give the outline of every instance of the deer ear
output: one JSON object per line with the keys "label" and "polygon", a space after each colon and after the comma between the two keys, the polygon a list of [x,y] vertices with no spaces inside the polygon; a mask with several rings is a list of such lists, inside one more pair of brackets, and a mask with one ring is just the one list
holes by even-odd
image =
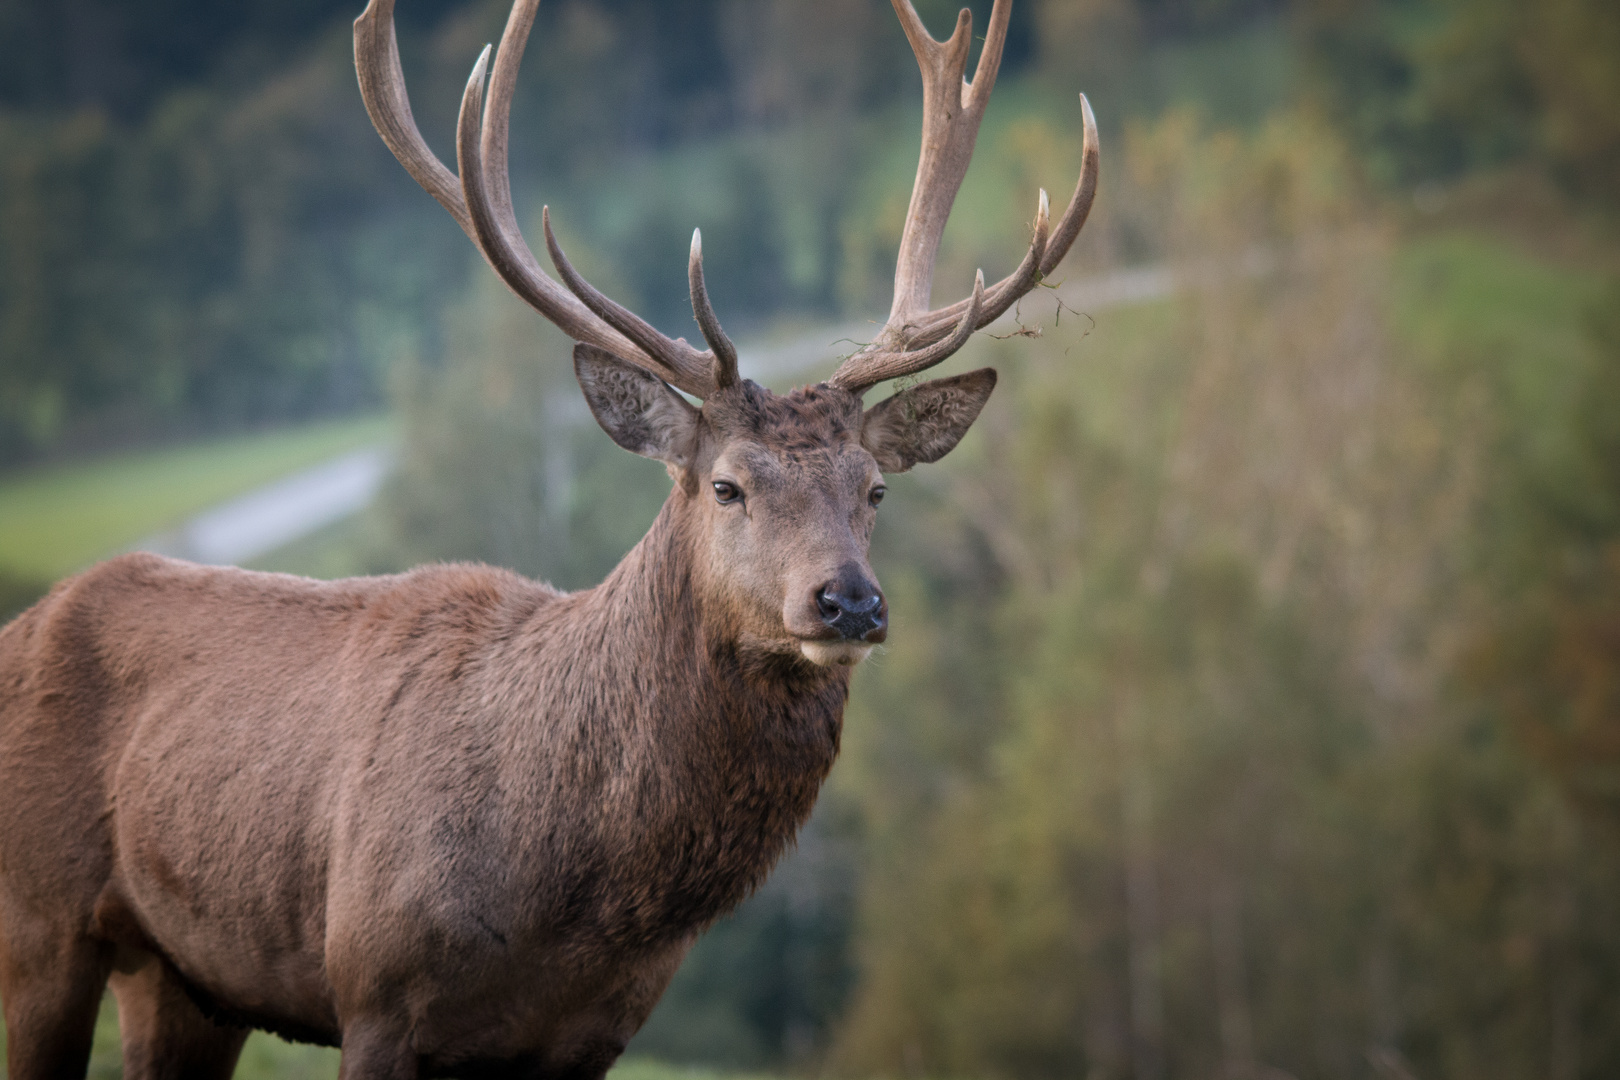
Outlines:
{"label": "deer ear", "polygon": [[865,411],[860,439],[884,472],[904,472],[917,463],[933,463],[954,448],[977,417],[997,383],[996,371],[987,368],[952,377],[926,382],[902,391]]}
{"label": "deer ear", "polygon": [[582,343],[576,345],[573,353],[576,376],[588,404],[599,425],[621,448],[683,469],[691,463],[699,421],[699,411],[656,376],[597,347]]}

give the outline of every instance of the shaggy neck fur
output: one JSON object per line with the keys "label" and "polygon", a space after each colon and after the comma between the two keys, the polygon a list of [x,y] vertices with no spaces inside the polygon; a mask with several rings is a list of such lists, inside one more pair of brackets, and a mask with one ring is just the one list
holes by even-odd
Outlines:
{"label": "shaggy neck fur", "polygon": [[[750,653],[694,594],[686,495],[677,487],[645,537],[599,587],[559,598],[535,612],[524,636],[529,650],[571,655],[562,702],[550,701],[542,714],[564,718],[563,739],[540,741],[549,760],[536,759],[533,742],[510,745],[523,775],[510,781],[573,788],[566,805],[597,807],[590,858],[575,851],[535,851],[542,863],[569,868],[551,907],[594,925],[596,932],[623,945],[653,944],[686,934],[722,915],[758,886],[809,814],[838,749],[849,671],[814,667],[797,657]],[[554,822],[539,831],[543,842],[578,843],[580,822]]]}

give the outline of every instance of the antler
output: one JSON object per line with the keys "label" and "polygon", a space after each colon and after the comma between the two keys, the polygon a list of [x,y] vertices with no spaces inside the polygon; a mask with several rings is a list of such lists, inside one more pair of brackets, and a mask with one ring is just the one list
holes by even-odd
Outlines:
{"label": "antler", "polygon": [[484,98],[490,51],[487,45],[474,67],[462,100],[457,129],[458,178],[431,152],[414,121],[402,73],[393,21],[394,0],[372,0],[355,23],[355,57],[361,92],[374,126],[407,172],[449,212],[512,291],[575,340],[595,345],[647,370],[680,389],[702,398],[736,381],[736,359],[702,288],[701,255],[695,241],[692,273],[693,305],[707,340],[725,345],[701,352],[681,338],[671,339],[593,288],[568,263],[549,228],[549,210],[543,211],[548,248],[566,289],[543,271],[519,231],[512,204],[508,166],[509,114],[518,69],[540,0],[517,0],[506,24]]}
{"label": "antler", "polygon": [[[546,275],[521,235],[512,204],[508,166],[509,119],[517,72],[540,0],[516,0],[489,73],[490,48],[479,55],[464,93],[457,128],[457,177],[429,149],[414,120],[403,79],[392,16],[394,0],[371,0],[355,24],[356,67],[366,108],[382,138],[413,178],[446,208],[510,289],[571,337],[600,347],[696,396],[705,397],[738,381],[736,350],[719,325],[704,286],[700,236],[695,232],[688,272],[694,313],[710,349],[701,352],[681,338],[672,339],[592,287],[570,264],[550,228],[549,207],[542,214],[549,254],[563,284]],[[971,84],[963,79],[972,36],[972,14],[964,8],[951,38],[942,43],[931,38],[909,0],[891,0],[919,62],[924,84],[924,130],[918,170],[897,261],[894,298],[889,319],[873,344],[844,362],[829,382],[859,392],[880,381],[932,367],[956,351],[973,331],[995,320],[1055,268],[1071,247],[1085,221],[1095,195],[1099,162],[1095,121],[1088,102],[1081,94],[1084,131],[1082,172],[1065,214],[1053,230],[1046,191],[1040,191],[1032,243],[1018,269],[987,290],[979,273],[971,297],[932,311],[928,306],[940,238],[969,163],[982,117],[998,74],[1012,0],[995,0],[982,53]]]}
{"label": "antler", "polygon": [[828,382],[858,393],[879,382],[932,367],[956,351],[973,331],[997,319],[1057,266],[1071,247],[1085,221],[1095,195],[1099,163],[1096,124],[1089,104],[1082,93],[1083,138],[1081,175],[1067,209],[1055,229],[1050,228],[1048,195],[1040,191],[1031,246],[1017,269],[987,290],[980,273],[971,297],[934,311],[928,308],[940,238],[972,156],[978,130],[998,74],[1012,0],[995,0],[981,55],[971,84],[963,79],[973,32],[971,11],[961,10],[954,33],[946,42],[935,41],[924,27],[910,0],[891,0],[918,60],[924,84],[924,123],[919,165],[899,251],[891,315],[873,343],[846,360]]}

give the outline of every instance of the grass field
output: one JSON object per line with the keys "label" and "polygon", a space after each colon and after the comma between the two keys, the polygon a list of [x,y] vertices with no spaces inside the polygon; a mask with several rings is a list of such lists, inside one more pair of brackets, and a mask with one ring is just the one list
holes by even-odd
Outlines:
{"label": "grass field", "polygon": [[294,429],[240,436],[181,447],[19,473],[0,479],[0,574],[31,581],[50,582],[183,521],[201,510],[286,475],[351,450],[391,438],[393,427],[387,418],[371,417],[310,425]]}

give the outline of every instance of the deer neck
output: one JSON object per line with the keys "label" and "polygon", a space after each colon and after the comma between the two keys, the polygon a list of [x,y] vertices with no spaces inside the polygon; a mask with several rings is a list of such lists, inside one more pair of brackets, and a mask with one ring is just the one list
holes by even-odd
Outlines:
{"label": "deer neck", "polygon": [[571,681],[564,698],[593,704],[573,713],[568,734],[569,773],[613,808],[602,819],[604,847],[637,856],[617,861],[615,869],[651,863],[659,869],[635,880],[658,880],[662,891],[645,912],[620,914],[647,929],[705,922],[729,909],[759,884],[806,818],[838,750],[849,670],[816,668],[794,657],[752,656],[719,621],[705,617],[692,572],[693,544],[683,521],[683,494],[673,491],[650,531],[600,586],[562,599],[574,606]]}
{"label": "deer neck", "polygon": [[850,669],[815,667],[798,656],[762,652],[743,643],[731,620],[713,606],[705,605],[694,568],[698,557],[693,531],[686,526],[687,499],[676,489],[645,536],[603,583],[587,594],[605,633],[605,648],[616,654],[611,661],[619,670],[638,673],[637,683],[653,682],[662,707],[647,712],[655,730],[703,746],[702,733],[714,740],[752,745],[759,739],[804,739],[822,753],[835,754]]}

